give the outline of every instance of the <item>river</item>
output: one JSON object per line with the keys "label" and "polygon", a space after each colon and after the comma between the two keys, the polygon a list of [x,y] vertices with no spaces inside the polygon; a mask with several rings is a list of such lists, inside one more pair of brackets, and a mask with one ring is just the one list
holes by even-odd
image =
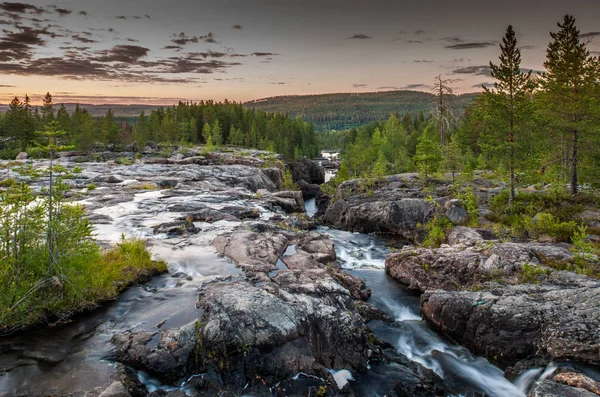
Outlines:
{"label": "river", "polygon": [[[95,226],[98,241],[105,244],[114,243],[123,235],[146,238],[155,257],[167,260],[170,273],[156,277],[147,284],[131,288],[117,299],[92,312],[77,316],[69,323],[22,334],[0,338],[0,396],[49,393],[62,394],[102,386],[115,371],[114,352],[110,339],[116,333],[143,329],[155,332],[162,328],[177,327],[188,323],[202,315],[196,307],[199,287],[207,280],[217,278],[229,279],[242,278],[241,272],[226,259],[218,257],[210,243],[215,236],[239,226],[238,222],[219,221],[211,224],[200,222],[196,225],[203,230],[198,235],[173,237],[152,234],[152,225],[175,218],[177,206],[199,205],[217,209],[229,204],[260,209],[262,219],[269,219],[274,213],[261,206],[227,190],[205,194],[196,190],[154,191],[135,194],[133,200],[110,200],[116,192],[100,188],[93,199],[83,200],[84,204],[94,203],[93,215],[110,219]],[[502,371],[484,359],[470,354],[468,350],[446,340],[431,329],[419,314],[419,298],[388,276],[384,270],[384,259],[389,252],[385,241],[374,236],[322,228],[318,231],[329,234],[335,243],[338,257],[344,268],[363,279],[372,291],[370,302],[394,317],[396,321],[390,325],[377,321],[369,324],[377,336],[395,346],[398,352],[434,371],[466,396],[482,391],[491,396],[525,396],[528,386],[542,374],[542,369],[528,371],[513,383],[503,378]],[[393,365],[373,364],[365,374],[352,374],[351,386],[359,396],[382,396],[392,388],[398,368]],[[160,385],[142,373],[137,374],[151,391]],[[307,210],[310,216],[317,211],[313,201],[307,201]],[[110,204],[98,205],[99,201]]]}

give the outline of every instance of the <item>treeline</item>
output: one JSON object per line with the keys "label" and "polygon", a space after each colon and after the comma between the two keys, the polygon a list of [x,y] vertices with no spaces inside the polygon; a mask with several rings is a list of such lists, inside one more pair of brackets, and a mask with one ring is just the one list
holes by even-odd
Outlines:
{"label": "treeline", "polygon": [[311,124],[276,113],[268,113],[244,108],[241,104],[233,102],[216,103],[212,101],[193,103],[181,103],[169,108],[159,108],[146,115],[143,111],[137,119],[117,118],[110,109],[101,117],[94,117],[85,109],[77,106],[71,114],[62,106],[55,112],[52,102],[52,96],[48,93],[41,108],[32,106],[28,95],[22,100],[14,98],[8,109],[0,118],[0,137],[2,141],[2,157],[10,158],[20,151],[35,152],[40,145],[40,131],[44,131],[51,125],[65,133],[61,143],[79,150],[91,150],[103,148],[119,150],[134,143],[136,148],[143,148],[147,142],[178,144],[205,144],[211,147],[229,144],[242,147],[270,150],[281,154],[288,160],[306,157],[317,157],[319,150]]}
{"label": "treeline", "polygon": [[515,186],[545,182],[568,188],[575,195],[581,185],[600,186],[600,59],[591,55],[571,16],[566,16],[563,22],[559,23],[557,32],[552,33],[545,64],[546,71],[538,75],[522,71],[521,57],[514,30],[510,25],[501,44],[500,63],[490,65],[495,84],[494,88],[486,90],[458,119],[450,118],[443,101],[430,120],[409,123],[409,117],[400,120],[394,115],[386,123],[376,123],[344,134],[344,138],[332,137],[345,146],[345,154],[337,183],[352,177],[384,175],[416,170],[427,176],[441,172],[469,175],[475,169],[492,170],[509,182],[512,199]]}
{"label": "treeline", "polygon": [[[422,112],[427,115],[435,109],[435,96],[431,93],[415,91],[387,91],[385,92],[328,94],[299,96],[282,96],[247,102],[244,106],[254,109],[288,114],[294,117],[301,117],[304,121],[313,123],[317,131],[342,130],[360,127],[373,122],[386,119],[391,114],[400,114],[409,113],[414,116]],[[452,95],[458,111],[461,111],[476,98],[477,94]]]}

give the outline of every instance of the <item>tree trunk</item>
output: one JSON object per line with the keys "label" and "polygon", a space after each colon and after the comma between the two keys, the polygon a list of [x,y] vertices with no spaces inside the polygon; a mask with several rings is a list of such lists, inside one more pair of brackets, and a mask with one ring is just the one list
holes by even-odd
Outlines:
{"label": "tree trunk", "polygon": [[572,156],[571,160],[572,162],[571,169],[572,167],[571,178],[571,194],[575,196],[578,192],[578,186],[577,163],[578,141],[578,132],[575,128],[572,133]]}

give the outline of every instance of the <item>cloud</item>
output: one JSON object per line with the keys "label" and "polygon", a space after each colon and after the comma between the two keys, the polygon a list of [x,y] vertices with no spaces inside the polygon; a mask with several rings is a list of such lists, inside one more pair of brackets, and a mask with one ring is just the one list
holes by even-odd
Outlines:
{"label": "cloud", "polygon": [[412,34],[417,35],[421,35],[426,33],[426,31],[424,30],[417,30]]}
{"label": "cloud", "polygon": [[55,11],[53,12],[55,12],[61,16],[64,16],[69,15],[73,12],[70,10],[58,7],[54,5],[50,7]]}
{"label": "cloud", "polygon": [[372,39],[372,37],[365,34],[355,34],[352,36],[347,38],[347,40],[359,40]]}
{"label": "cloud", "polygon": [[164,47],[161,49],[174,50],[179,51],[183,49],[184,48],[178,45],[169,45]]}
{"label": "cloud", "polygon": [[88,14],[88,12],[84,10],[79,11],[79,14],[85,16],[89,15]]}
{"label": "cloud", "polygon": [[16,86],[12,85],[0,85],[0,88],[16,88]]}
{"label": "cloud", "polygon": [[213,33],[211,31],[207,35],[201,36],[188,36],[183,32],[173,35],[171,42],[177,45],[182,46],[186,45],[190,43],[198,43],[203,40],[205,43],[218,43]]}
{"label": "cloud", "polygon": [[88,43],[98,43],[98,41],[93,39],[90,39],[86,37],[84,37],[78,34],[76,34],[71,36],[71,39],[78,42],[90,44]]}
{"label": "cloud", "polygon": [[519,49],[524,50],[530,50],[535,49],[538,47],[531,45],[526,45],[519,47]]}
{"label": "cloud", "polygon": [[414,60],[413,63],[433,63],[436,61],[430,60]]}
{"label": "cloud", "polygon": [[491,71],[488,65],[478,65],[476,66],[468,66],[455,69],[453,71],[454,74],[468,74],[484,76],[489,76],[491,75]]}
{"label": "cloud", "polygon": [[204,36],[200,36],[199,39],[200,39],[207,43],[219,43],[215,38],[213,33],[211,32],[208,33],[208,34]]}
{"label": "cloud", "polygon": [[407,42],[405,43],[416,44],[421,44],[424,42],[417,40],[408,40],[404,42]]}
{"label": "cloud", "polygon": [[243,29],[242,25],[238,24],[236,24],[232,26],[232,29],[239,30]]}
{"label": "cloud", "polygon": [[465,41],[465,40],[457,36],[446,36],[448,37],[443,37],[438,40],[441,41],[445,41],[449,43],[457,44],[464,43]]}
{"label": "cloud", "polygon": [[417,83],[415,84],[409,84],[403,87],[397,89],[408,90],[412,90],[419,89],[428,88],[431,86],[424,84]]}
{"label": "cloud", "polygon": [[376,90],[397,90],[401,89],[399,87],[389,86],[383,86],[381,87],[377,87]]}
{"label": "cloud", "polygon": [[580,37],[581,38],[590,38],[598,36],[600,36],[600,32],[596,31],[592,31],[594,32],[589,32],[581,34]]}
{"label": "cloud", "polygon": [[119,62],[131,64],[136,64],[142,58],[146,57],[150,49],[144,47],[132,45],[118,45],[103,53],[105,54],[99,58],[98,57],[98,61],[103,62]]}
{"label": "cloud", "polygon": [[0,9],[10,13],[14,13],[19,14],[31,12],[31,13],[42,14],[44,11],[44,9],[30,4],[14,2],[4,2],[0,4]]}
{"label": "cloud", "polygon": [[445,48],[450,49],[460,50],[467,49],[479,49],[488,47],[493,46],[497,45],[496,44],[489,42],[467,42],[465,43],[461,43],[445,46]]}
{"label": "cloud", "polygon": [[486,82],[484,82],[482,83],[475,84],[471,87],[476,88],[482,88],[482,86],[486,88],[492,88],[494,87],[494,83]]}
{"label": "cloud", "polygon": [[251,54],[252,56],[261,57],[266,57],[275,56],[279,54],[268,52],[255,52]]}
{"label": "cloud", "polygon": [[356,88],[362,88],[368,86],[365,84],[353,84],[353,87]]}

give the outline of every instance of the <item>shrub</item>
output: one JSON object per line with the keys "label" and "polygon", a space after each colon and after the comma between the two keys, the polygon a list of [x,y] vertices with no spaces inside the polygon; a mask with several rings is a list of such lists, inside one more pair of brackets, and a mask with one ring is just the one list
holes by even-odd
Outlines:
{"label": "shrub", "polygon": [[452,229],[452,223],[444,216],[440,216],[436,215],[436,216],[424,226],[428,233],[423,245],[429,247],[439,247],[446,239],[447,235]]}
{"label": "shrub", "polygon": [[0,187],[4,187],[9,188],[17,184],[17,181],[15,179],[11,178],[8,178],[0,182]]}
{"label": "shrub", "polygon": [[87,186],[87,190],[90,191],[94,190],[98,187],[94,184],[88,184]]}
{"label": "shrub", "polygon": [[562,222],[549,213],[538,213],[535,217],[523,216],[524,228],[528,235],[533,238],[538,238],[545,235],[555,238],[557,241],[566,242],[570,242],[573,235],[574,235],[577,225],[574,221]]}
{"label": "shrub", "polygon": [[294,182],[293,177],[290,171],[289,170],[285,170],[283,177],[283,189],[285,190],[296,191],[300,190],[297,184]]}
{"label": "shrub", "polygon": [[521,272],[519,276],[519,282],[524,283],[538,283],[544,278],[551,273],[551,269],[545,269],[539,266],[525,263]]}
{"label": "shrub", "polygon": [[479,198],[475,195],[472,187],[466,187],[465,190],[457,193],[457,198],[460,199],[463,204],[468,212],[470,216],[470,226],[477,226],[478,222],[479,214]]}

